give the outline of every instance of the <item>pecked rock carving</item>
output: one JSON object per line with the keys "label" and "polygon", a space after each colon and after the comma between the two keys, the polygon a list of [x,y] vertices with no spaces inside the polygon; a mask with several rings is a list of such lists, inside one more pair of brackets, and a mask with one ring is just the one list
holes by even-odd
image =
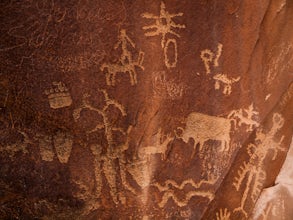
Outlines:
{"label": "pecked rock carving", "polygon": [[[156,15],[148,13],[143,13],[141,17],[154,20],[154,24],[146,26],[143,27],[143,30],[146,30],[145,36],[155,36],[162,35],[161,42],[161,46],[164,52],[165,65],[168,69],[176,67],[178,60],[178,54],[177,43],[176,39],[172,38],[165,39],[167,34],[174,35],[180,39],[180,35],[173,30],[176,29],[182,29],[186,28],[186,26],[181,24],[176,24],[174,20],[174,18],[183,16],[182,12],[174,14],[170,14],[166,9],[166,6],[164,2],[161,2],[160,9],[160,14]],[[169,59],[168,54],[169,48],[170,48],[172,44],[174,49],[173,53],[174,55],[174,59],[173,61]]]}
{"label": "pecked rock carving", "polygon": [[119,61],[118,63],[103,63],[100,68],[101,71],[106,71],[106,81],[107,85],[115,86],[116,80],[116,74],[119,73],[128,73],[129,75],[131,85],[133,85],[137,84],[137,74],[136,69],[137,67],[143,70],[144,70],[144,67],[142,66],[144,58],[144,53],[140,50],[138,55],[137,60],[133,60],[133,56],[131,52],[128,48],[128,44],[129,45],[133,48],[135,48],[135,44],[133,42],[128,36],[125,29],[121,29],[119,39],[117,43],[114,47],[116,49],[119,47],[121,47],[122,52],[120,56]]}
{"label": "pecked rock carving", "polygon": [[204,63],[206,71],[206,74],[210,74],[211,72],[211,63],[212,65],[212,66],[217,67],[219,66],[219,59],[222,53],[223,45],[220,43],[218,43],[217,50],[216,54],[209,49],[202,50],[200,54],[200,57]]}
{"label": "pecked rock carving", "polygon": [[284,123],[284,118],[278,113],[274,113],[273,118],[273,125],[269,132],[265,134],[262,130],[257,133],[256,141],[258,142],[258,145],[250,144],[248,147],[248,153],[250,157],[249,162],[244,162],[239,171],[238,170],[238,175],[233,183],[233,187],[234,186],[238,192],[243,183],[245,186],[240,206],[233,211],[235,212],[239,211],[243,213],[247,217],[248,217],[245,207],[248,197],[249,197],[255,202],[259,195],[266,177],[266,173],[267,172],[263,171],[264,162],[268,155],[271,150],[273,152],[272,161],[276,159],[277,152],[286,150],[279,146],[285,137],[283,135],[278,142],[273,139],[278,130],[281,129]]}
{"label": "pecked rock carving", "polygon": [[222,94],[223,93],[225,95],[230,95],[232,91],[232,84],[233,84],[239,81],[241,77],[233,78],[229,79],[225,74],[216,74],[213,78],[215,81],[215,89],[218,90],[221,88],[221,84],[223,88]]}
{"label": "pecked rock carving", "polygon": [[66,132],[64,132],[58,131],[57,133],[52,136],[46,135],[37,135],[39,140],[39,143],[40,153],[42,160],[47,161],[53,161],[55,156],[56,155],[60,163],[67,163],[69,158],[70,157],[73,143],[73,139],[72,135]]}
{"label": "pecked rock carving", "polygon": [[49,102],[51,108],[56,109],[71,106],[72,102],[72,99],[70,94],[67,88],[64,83],[60,82],[53,82],[53,87],[50,89],[45,90],[45,94],[47,95]]}

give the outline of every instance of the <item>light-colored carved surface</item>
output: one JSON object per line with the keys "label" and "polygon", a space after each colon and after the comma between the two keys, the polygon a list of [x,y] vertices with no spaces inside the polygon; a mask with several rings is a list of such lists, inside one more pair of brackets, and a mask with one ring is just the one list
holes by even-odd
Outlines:
{"label": "light-colored carved surface", "polygon": [[284,137],[281,137],[279,141],[275,141],[274,137],[278,130],[282,128],[284,121],[283,117],[278,113],[273,114],[273,124],[271,128],[267,133],[263,133],[263,131],[259,131],[257,134],[256,140],[258,143],[257,145],[251,144],[249,145],[247,154],[248,152],[250,158],[248,162],[244,162],[239,171],[238,170],[238,175],[233,183],[233,187],[234,186],[238,192],[243,183],[245,185],[243,194],[240,206],[233,211],[235,212],[240,211],[247,217],[248,217],[245,207],[248,197],[255,203],[261,191],[264,182],[266,178],[266,173],[267,172],[263,171],[264,162],[266,158],[270,151],[274,153],[271,160],[275,160],[278,152],[285,150],[279,146],[282,141]]}
{"label": "light-colored carved surface", "polygon": [[136,68],[141,68],[139,69],[144,70],[144,67],[142,66],[144,58],[144,53],[140,50],[136,60],[133,60],[133,56],[132,52],[127,48],[129,44],[131,48],[135,48],[135,44],[134,43],[128,36],[125,29],[121,29],[117,44],[113,47],[116,49],[120,47],[122,52],[119,59],[119,62],[115,63],[103,63],[100,68],[101,70],[106,72],[106,81],[107,85],[110,85],[115,86],[116,80],[116,74],[120,73],[124,73],[124,74],[128,73],[129,75],[130,84],[133,85],[137,84],[137,75]]}
{"label": "light-colored carved surface", "polygon": [[47,95],[49,102],[51,108],[56,109],[70,106],[72,103],[72,99],[67,87],[66,87],[64,83],[60,82],[53,82],[52,85],[53,85],[52,88],[45,90],[45,94]]}
{"label": "light-colored carved surface", "polygon": [[[0,81],[0,216],[4,219],[193,219],[240,220],[249,218],[254,205],[260,194],[271,188],[280,196],[264,204],[255,220],[279,218],[286,220],[285,216],[292,216],[290,184],[273,181],[285,156],[289,139],[292,134],[292,74],[292,9],[290,1],[283,0],[241,1],[174,1],[139,0],[135,1],[113,0],[102,1],[86,0],[71,1],[41,0],[1,1]],[[280,98],[286,89],[285,97]]]}
{"label": "light-colored carved surface", "polygon": [[220,209],[219,212],[216,213],[216,220],[230,220],[230,216],[231,214],[228,210],[227,208],[223,209]]}
{"label": "light-colored carved surface", "polygon": [[179,137],[186,143],[188,143],[191,137],[194,141],[194,151],[198,142],[200,152],[205,142],[209,140],[216,140],[221,142],[221,147],[220,151],[225,151],[229,149],[230,141],[231,120],[219,117],[211,116],[200,113],[192,112],[194,113],[189,114],[186,120],[186,128],[179,128],[182,133]]}
{"label": "light-colored carved surface", "polygon": [[219,59],[221,56],[223,48],[223,45],[220,43],[218,43],[217,49],[216,53],[212,52],[210,49],[206,49],[201,51],[200,56],[201,59],[204,64],[206,72],[206,74],[210,74],[211,72],[211,66],[216,67],[220,66],[219,65]]}
{"label": "light-colored carved surface", "polygon": [[[182,12],[174,14],[169,13],[166,9],[166,4],[162,1],[160,5],[160,14],[158,15],[153,14],[149,13],[143,13],[142,16],[143,18],[150,19],[154,21],[154,24],[146,26],[143,27],[143,30],[146,30],[145,36],[151,37],[154,36],[160,36],[161,34],[161,46],[163,50],[164,54],[164,58],[165,66],[168,68],[172,68],[176,67],[178,61],[178,57],[177,40],[174,38],[167,38],[167,34],[180,38],[180,34],[176,33],[175,30],[178,29],[182,29],[186,28],[186,26],[182,24],[178,24],[173,20],[177,17],[179,17],[184,16]],[[173,61],[169,59],[168,54],[171,44],[173,44],[174,52],[173,50],[174,59]]]}
{"label": "light-colored carved surface", "polygon": [[267,188],[263,190],[257,202],[253,212],[252,219],[257,220],[290,220],[293,213],[292,212],[291,206],[293,198],[292,184],[293,180],[292,169],[293,147],[293,141],[291,141],[290,148],[285,161],[279,174],[275,181],[275,185]]}
{"label": "light-colored carved surface", "polygon": [[240,80],[240,77],[234,78],[229,79],[225,74],[216,74],[213,78],[215,81],[215,88],[216,90],[220,90],[222,88],[223,91],[221,92],[225,95],[230,95],[232,92],[232,85]]}
{"label": "light-colored carved surface", "polygon": [[161,158],[164,160],[166,157],[166,153],[168,146],[168,144],[175,138],[168,134],[167,134],[165,138],[163,134],[162,133],[161,127],[157,132],[153,145],[140,148],[138,153],[141,158],[150,157],[151,155],[160,154],[161,154]]}
{"label": "light-colored carved surface", "polygon": [[40,153],[42,160],[47,161],[53,161],[53,160],[56,155],[60,163],[67,163],[71,153],[73,142],[73,138],[71,134],[64,132],[58,131],[60,132],[58,132],[52,136],[40,135],[38,135],[39,143]]}

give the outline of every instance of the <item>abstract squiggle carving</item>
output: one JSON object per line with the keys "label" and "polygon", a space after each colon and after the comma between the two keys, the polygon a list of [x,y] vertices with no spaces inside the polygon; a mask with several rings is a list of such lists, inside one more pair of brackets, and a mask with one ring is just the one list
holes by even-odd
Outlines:
{"label": "abstract squiggle carving", "polygon": [[201,180],[200,182],[196,183],[191,179],[184,180],[181,184],[179,184],[175,181],[170,179],[170,180],[165,181],[165,183],[166,184],[162,185],[158,183],[151,184],[154,186],[158,188],[160,192],[167,191],[170,189],[170,185],[171,186],[178,189],[183,190],[186,185],[189,185],[195,188],[199,188],[204,184],[210,184],[212,185],[216,183],[217,179],[215,177],[214,179],[206,180]]}
{"label": "abstract squiggle carving", "polygon": [[181,200],[176,197],[178,196],[175,195],[173,190],[168,190],[170,191],[165,192],[163,196],[162,201],[157,205],[162,208],[166,205],[169,199],[172,198],[174,202],[175,202],[177,206],[182,207],[187,206],[189,202],[192,197],[196,197],[196,196],[200,197],[204,197],[210,199],[208,200],[212,200],[214,198],[214,194],[208,191],[192,191],[185,194],[185,198]]}
{"label": "abstract squiggle carving", "polygon": [[[186,180],[185,180],[180,184],[173,180],[167,180],[164,185],[162,185],[158,183],[154,183],[151,185],[155,187],[161,192],[163,192],[162,200],[161,201],[158,205],[162,208],[166,205],[169,199],[173,199],[177,206],[182,207],[187,206],[191,198],[196,196],[208,198],[210,200],[214,199],[214,195],[211,191],[197,190],[204,184],[214,184],[216,181],[216,179],[208,180],[202,180],[198,183],[195,183],[192,179],[188,179]],[[184,199],[180,199],[176,196],[174,188],[180,190],[182,190],[188,185],[192,186],[195,190],[187,192]]]}

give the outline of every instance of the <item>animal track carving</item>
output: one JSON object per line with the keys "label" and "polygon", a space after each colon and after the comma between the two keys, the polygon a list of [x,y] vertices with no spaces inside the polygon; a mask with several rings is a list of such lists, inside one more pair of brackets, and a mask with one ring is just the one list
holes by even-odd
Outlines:
{"label": "animal track carving", "polygon": [[227,208],[223,209],[220,209],[219,212],[216,213],[216,220],[230,220],[231,213],[229,212]]}
{"label": "animal track carving", "polygon": [[39,135],[39,143],[40,153],[42,160],[47,161],[53,161],[55,155],[56,155],[60,163],[67,163],[69,158],[70,157],[73,143],[73,138],[71,134],[65,132],[59,131],[57,133],[52,136],[48,135]]}

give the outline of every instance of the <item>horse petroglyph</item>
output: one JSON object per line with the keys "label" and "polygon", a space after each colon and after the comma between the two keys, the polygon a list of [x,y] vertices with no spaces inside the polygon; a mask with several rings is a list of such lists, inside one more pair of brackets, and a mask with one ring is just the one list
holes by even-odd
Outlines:
{"label": "horse petroglyph", "polygon": [[219,66],[219,62],[218,62],[220,57],[222,53],[223,46],[220,42],[217,47],[217,51],[216,54],[211,51],[212,50],[206,49],[201,51],[200,56],[202,60],[204,63],[206,71],[206,74],[210,74],[211,72],[210,64],[211,64],[215,67],[217,67]]}
{"label": "horse petroglyph", "polygon": [[115,86],[116,80],[116,74],[119,73],[128,73],[129,75],[131,85],[133,85],[137,84],[137,75],[136,68],[140,68],[140,69],[144,70],[144,67],[142,66],[144,59],[144,53],[140,50],[138,55],[137,60],[133,60],[133,56],[131,52],[128,47],[129,44],[132,48],[136,48],[134,43],[128,36],[125,29],[122,29],[118,38],[118,41],[114,48],[117,49],[121,47],[122,52],[118,62],[116,63],[103,63],[101,66],[101,71],[106,71],[106,81],[107,85],[111,86]]}
{"label": "horse petroglyph", "polygon": [[223,94],[226,95],[230,95],[232,91],[232,84],[233,84],[239,81],[241,77],[233,78],[229,79],[225,74],[216,74],[213,78],[215,81],[215,89],[218,90],[221,88],[221,84],[223,87]]}
{"label": "horse petroglyph", "polygon": [[277,143],[275,140],[275,135],[283,126],[284,122],[284,118],[278,113],[274,113],[273,118],[273,125],[269,132],[265,133],[261,130],[257,132],[256,137],[256,141],[257,145],[253,144],[249,144],[247,151],[250,157],[249,161],[243,163],[238,171],[238,175],[232,185],[239,191],[241,186],[245,185],[243,196],[242,195],[240,207],[234,209],[234,212],[239,211],[243,213],[247,218],[248,216],[245,210],[245,205],[248,201],[249,197],[254,203],[259,195],[263,186],[263,182],[265,181],[266,177],[266,173],[263,169],[265,159],[266,159],[269,152],[272,151],[273,153],[271,160],[275,160],[278,152],[286,150],[279,146],[285,137],[283,135]]}
{"label": "horse petroglyph", "polygon": [[[174,18],[183,16],[183,13],[170,14],[166,9],[165,3],[161,1],[160,10],[160,14],[156,15],[148,13],[143,13],[142,16],[143,18],[152,19],[154,20],[154,24],[148,26],[144,26],[142,30],[146,30],[145,36],[157,36],[162,35],[161,44],[162,50],[163,48],[164,54],[165,64],[167,68],[172,68],[176,67],[178,59],[177,41],[173,38],[170,39],[170,38],[166,40],[166,37],[169,33],[170,35],[174,35],[180,39],[180,35],[173,30],[176,29],[184,29],[186,25],[176,24],[173,20]],[[168,56],[168,51],[172,44],[174,48],[173,54],[175,59],[171,62]]]}
{"label": "horse petroglyph", "polygon": [[49,103],[51,108],[56,109],[70,106],[72,103],[72,99],[70,94],[67,88],[64,83],[60,82],[54,82],[52,83],[53,87],[47,90],[45,90],[45,93],[48,97]]}

